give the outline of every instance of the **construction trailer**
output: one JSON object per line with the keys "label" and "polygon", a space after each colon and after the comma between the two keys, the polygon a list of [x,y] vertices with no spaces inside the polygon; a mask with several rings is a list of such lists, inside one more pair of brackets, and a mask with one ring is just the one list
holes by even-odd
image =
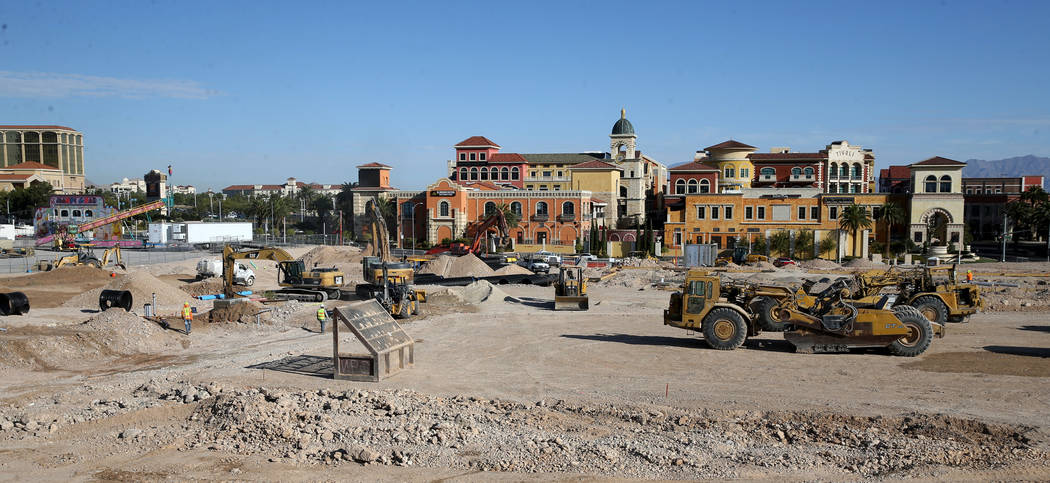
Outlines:
{"label": "construction trailer", "polygon": [[251,242],[253,238],[253,222],[220,222],[212,223],[196,222],[174,223],[160,222],[162,223],[151,223],[148,228],[148,241],[152,244],[167,244],[172,243],[185,244],[208,248],[214,245],[219,246],[228,243],[238,243]]}

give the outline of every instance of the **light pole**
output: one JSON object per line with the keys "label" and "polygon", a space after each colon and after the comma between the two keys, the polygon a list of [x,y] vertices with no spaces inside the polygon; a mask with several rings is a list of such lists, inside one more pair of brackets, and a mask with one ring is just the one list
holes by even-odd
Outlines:
{"label": "light pole", "polygon": [[213,190],[210,188],[208,189],[209,201],[209,217],[214,216],[213,201],[213,194],[214,194]]}

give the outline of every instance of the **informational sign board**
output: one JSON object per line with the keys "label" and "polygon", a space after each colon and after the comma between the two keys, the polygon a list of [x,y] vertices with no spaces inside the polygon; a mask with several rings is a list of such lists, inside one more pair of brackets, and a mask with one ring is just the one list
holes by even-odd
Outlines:
{"label": "informational sign board", "polygon": [[[414,341],[380,304],[374,299],[334,309],[333,340],[333,361],[335,368],[334,375],[336,379],[378,382],[383,378],[391,376],[414,364]],[[371,354],[365,355],[341,354],[339,347],[340,326],[344,326],[350,330]]]}

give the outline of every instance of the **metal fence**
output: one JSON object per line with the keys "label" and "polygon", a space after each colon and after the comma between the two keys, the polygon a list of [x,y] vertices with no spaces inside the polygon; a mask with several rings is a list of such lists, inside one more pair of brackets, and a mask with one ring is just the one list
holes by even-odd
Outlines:
{"label": "metal fence", "polygon": [[[268,246],[291,246],[314,245],[340,245],[338,234],[327,234],[323,235],[319,234],[300,234],[288,236],[282,236],[266,234],[256,234],[253,239],[253,243]],[[350,241],[344,239],[344,245],[352,245]]]}
{"label": "metal fence", "polygon": [[[121,252],[124,263],[128,266],[137,265],[147,265],[201,258],[209,256],[208,252],[191,249],[122,249]],[[34,268],[39,261],[54,261],[58,259],[76,253],[37,249],[33,255],[25,257],[0,258],[0,273],[23,273],[35,271]],[[101,249],[96,249],[96,255],[101,257]]]}

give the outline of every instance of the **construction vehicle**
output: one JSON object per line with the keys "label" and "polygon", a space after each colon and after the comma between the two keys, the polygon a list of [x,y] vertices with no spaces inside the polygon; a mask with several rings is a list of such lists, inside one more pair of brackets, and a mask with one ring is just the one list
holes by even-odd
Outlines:
{"label": "construction vehicle", "polygon": [[283,249],[268,247],[257,247],[242,245],[237,246],[226,244],[223,251],[223,272],[224,294],[227,299],[235,297],[236,268],[239,260],[272,260],[277,262],[278,274],[278,285],[283,288],[272,292],[273,297],[284,300],[295,300],[315,302],[323,302],[328,299],[341,299],[346,275],[335,268],[322,268],[314,267],[308,270],[302,260],[295,259]]}
{"label": "construction vehicle", "polygon": [[555,310],[577,310],[581,311],[589,309],[589,298],[587,294],[587,283],[583,276],[583,267],[572,268],[566,267],[560,267],[558,279],[554,284],[555,292]]}
{"label": "construction vehicle", "polygon": [[732,249],[722,250],[718,255],[716,259],[716,266],[724,266],[731,262],[738,265],[756,263],[769,260],[767,256],[752,253],[750,248],[746,246],[737,246]]}
{"label": "construction vehicle", "polygon": [[412,284],[415,272],[411,263],[395,261],[390,252],[388,231],[385,221],[374,202],[369,202],[366,208],[366,212],[370,221],[370,228],[372,235],[371,251],[373,256],[362,257],[362,265],[363,283],[356,285],[355,292],[361,299],[376,299],[393,317],[404,318],[419,313],[419,303],[427,301],[425,291],[415,289]]}
{"label": "construction vehicle", "polygon": [[[874,304],[863,307],[852,303],[846,298],[850,293],[845,281],[840,280],[832,283],[818,294],[806,294],[804,304],[810,308],[806,313],[793,306],[779,307],[778,318],[789,328],[783,336],[801,352],[840,352],[855,348],[887,347],[893,355],[916,356],[924,352],[931,342],[934,335],[933,325],[913,307],[903,306],[887,309],[892,300],[889,296],[883,296]],[[732,350],[743,344],[747,337],[762,333],[758,321],[746,308],[761,286],[748,282],[727,282],[724,286],[719,277],[704,270],[689,270],[681,290],[671,294],[669,306],[664,312],[664,325],[702,332],[706,344],[715,349]]]}
{"label": "construction vehicle", "polygon": [[[510,250],[513,246],[513,240],[509,234],[509,230],[504,213],[500,209],[496,211],[485,219],[471,224],[467,227],[466,232],[468,236],[472,236],[471,243],[453,242],[447,245],[440,245],[427,251],[426,255],[434,255],[445,253],[457,256],[472,254],[481,257],[486,254],[494,254],[501,250]],[[498,232],[496,237],[490,237],[490,231],[494,227]]]}
{"label": "construction vehicle", "polygon": [[111,259],[115,262],[115,266],[122,269],[126,269],[119,246],[112,247],[105,250],[101,258],[97,257],[94,253],[84,246],[78,246],[77,253],[58,258],[50,261],[46,260],[42,260],[37,263],[34,268],[37,271],[49,271],[66,266],[92,266],[98,268],[103,268],[109,265]]}
{"label": "construction vehicle", "polygon": [[861,300],[877,297],[884,287],[895,286],[898,294],[896,303],[909,305],[917,309],[932,322],[943,324],[949,322],[961,321],[983,308],[983,301],[978,285],[971,283],[958,283],[955,276],[956,266],[925,266],[907,270],[875,270],[855,275],[854,280],[855,289],[854,298]]}

